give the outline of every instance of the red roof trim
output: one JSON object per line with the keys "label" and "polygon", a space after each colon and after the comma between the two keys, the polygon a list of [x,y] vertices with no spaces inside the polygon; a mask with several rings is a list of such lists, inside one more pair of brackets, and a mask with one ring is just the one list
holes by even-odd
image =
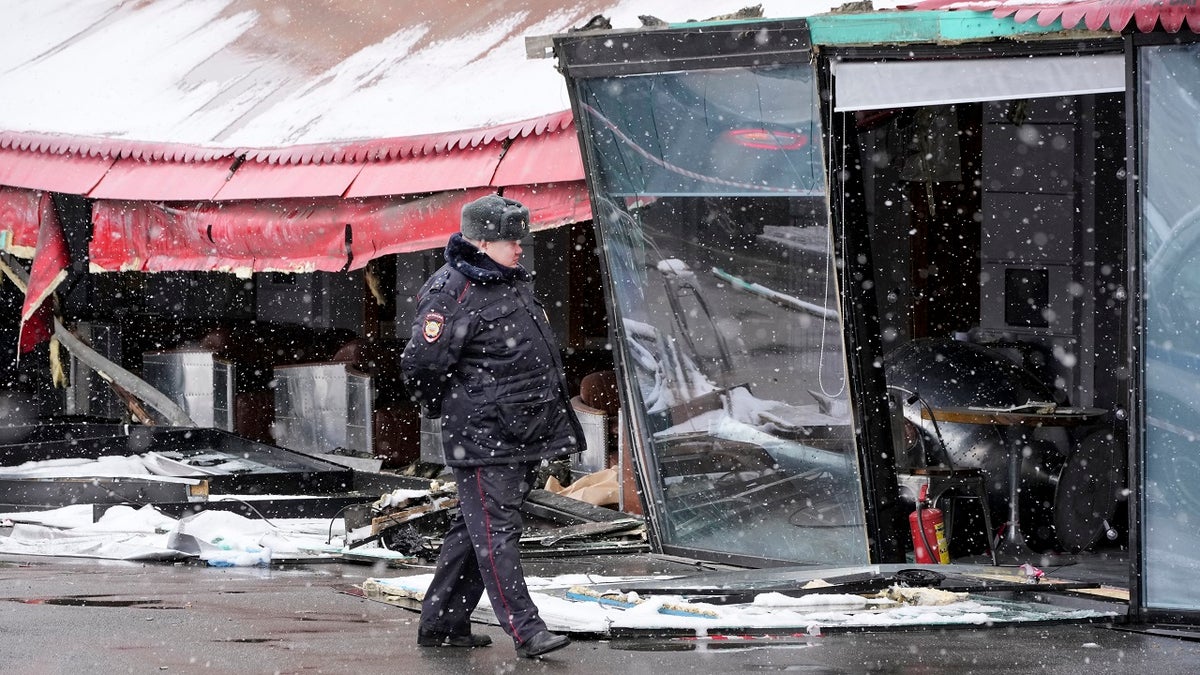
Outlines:
{"label": "red roof trim", "polygon": [[546,133],[512,143],[500,162],[491,183],[496,186],[505,186],[584,181],[583,163],[579,144],[575,134],[567,132]]}
{"label": "red roof trim", "polygon": [[291,146],[282,148],[212,147],[95,137],[29,132],[0,131],[0,149],[51,154],[68,154],[117,159],[134,159],[151,162],[196,162],[242,157],[247,161],[274,164],[294,164],[360,163],[435,154],[454,149],[467,149],[499,140],[510,140],[522,136],[567,128],[572,124],[571,111],[561,111],[540,117],[491,127],[415,136]]}
{"label": "red roof trim", "polygon": [[113,164],[113,159],[67,154],[46,154],[7,149],[0,149],[0,185],[76,194],[85,194],[95,187],[105,175]]}
{"label": "red roof trim", "polygon": [[151,161],[208,161],[235,156],[239,150],[232,148],[212,148],[170,143],[162,143],[82,136],[7,131],[0,133],[0,149],[16,150],[46,154],[76,154],[90,157],[116,159],[129,158]]}
{"label": "red roof trim", "polygon": [[233,160],[229,158],[216,161],[170,162],[153,162],[130,158],[116,161],[99,183],[86,194],[97,199],[175,201],[212,200],[229,178]]}
{"label": "red roof trim", "polygon": [[214,198],[218,200],[271,199],[309,197],[340,197],[366,165],[358,164],[315,164],[291,166],[283,166],[264,163],[245,163],[238,168],[219,189]]}
{"label": "red roof trim", "polygon": [[1132,18],[1140,32],[1152,32],[1159,23],[1167,33],[1177,33],[1186,22],[1191,31],[1200,33],[1200,7],[1194,2],[1181,2],[1177,0],[1050,0],[1043,2],[1030,2],[1026,0],[926,0],[916,5],[917,10],[948,9],[952,10],[991,11],[996,18],[1012,17],[1019,24],[1035,18],[1039,26],[1048,26],[1059,20],[1065,30],[1074,28],[1082,21],[1088,30],[1099,31],[1107,23],[1111,31],[1123,31]]}
{"label": "red roof trim", "polygon": [[501,144],[494,144],[458,152],[409,158],[396,161],[366,163],[343,196],[350,198],[389,195],[428,193],[450,190],[490,186],[501,159]]}
{"label": "red roof trim", "polygon": [[[574,125],[569,110],[545,116],[500,126],[433,135],[268,149],[216,148],[55,135],[0,132],[0,185],[82,194],[100,199],[169,201],[337,196],[362,196],[352,185],[360,171],[374,179],[361,181],[362,195],[410,194],[493,185],[491,179],[503,150],[513,142],[543,144],[530,137],[564,131]],[[578,170],[566,168],[562,159],[544,172],[529,164],[522,173],[531,182],[542,183],[576,178]]]}

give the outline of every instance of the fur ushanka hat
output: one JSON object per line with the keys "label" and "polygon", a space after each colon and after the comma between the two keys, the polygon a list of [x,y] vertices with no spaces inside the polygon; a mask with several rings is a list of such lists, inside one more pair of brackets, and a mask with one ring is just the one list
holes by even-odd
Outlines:
{"label": "fur ushanka hat", "polygon": [[464,206],[461,213],[461,232],[465,238],[476,241],[495,241],[518,240],[528,236],[530,215],[528,208],[514,200],[495,195],[488,195],[471,202]]}

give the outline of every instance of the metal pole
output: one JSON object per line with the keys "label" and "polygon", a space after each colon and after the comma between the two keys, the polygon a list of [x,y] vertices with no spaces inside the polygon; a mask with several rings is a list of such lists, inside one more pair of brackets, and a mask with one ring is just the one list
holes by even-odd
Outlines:
{"label": "metal pole", "polygon": [[[134,374],[101,355],[84,343],[55,316],[54,323],[54,336],[82,363],[93,370],[103,379],[122,388],[148,405],[164,417],[170,425],[182,427],[196,427],[197,425],[175,402]],[[24,294],[28,284],[28,275],[20,264],[15,264],[9,254],[0,252],[0,266]]]}

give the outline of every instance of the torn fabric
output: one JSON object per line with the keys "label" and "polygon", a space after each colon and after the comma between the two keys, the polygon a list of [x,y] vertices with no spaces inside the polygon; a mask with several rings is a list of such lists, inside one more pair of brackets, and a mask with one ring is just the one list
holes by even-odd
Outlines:
{"label": "torn fabric", "polygon": [[29,259],[33,257],[39,233],[39,208],[41,192],[4,186],[0,186],[0,250],[20,258]]}
{"label": "torn fabric", "polygon": [[44,303],[66,277],[71,263],[71,258],[65,237],[50,194],[41,192],[38,201],[38,232],[29,280],[22,309],[19,341],[21,354],[29,352],[39,343],[51,337],[53,333],[53,317],[49,306]]}

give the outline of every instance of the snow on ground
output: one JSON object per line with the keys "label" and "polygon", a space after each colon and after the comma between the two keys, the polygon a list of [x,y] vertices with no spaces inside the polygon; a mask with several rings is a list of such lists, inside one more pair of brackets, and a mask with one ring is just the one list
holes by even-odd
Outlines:
{"label": "snow on ground", "polygon": [[[1058,609],[1045,605],[996,601],[980,596],[971,596],[943,605],[917,606],[835,592],[792,598],[776,593],[761,593],[752,604],[720,605],[687,601],[680,596],[660,595],[642,599],[635,605],[624,609],[591,601],[578,601],[565,598],[562,589],[584,585],[582,579],[575,577],[528,578],[527,583],[540,615],[552,631],[607,634],[614,630],[692,629],[699,635],[715,632],[744,630],[801,629],[810,634],[820,634],[822,627],[881,627],[943,625],[984,625],[1000,621],[1021,621],[1077,619],[1105,615],[1085,610]],[[422,597],[432,578],[432,573],[402,577],[369,579],[367,583],[398,596]],[[593,577],[586,583],[607,585],[669,578],[665,577],[614,578]]]}
{"label": "snow on ground", "polygon": [[[1107,614],[941,592],[945,603],[931,606],[905,604],[887,599],[832,592],[795,597],[773,592],[760,593],[749,603],[728,606],[688,601],[679,595],[659,595],[643,598],[632,592],[620,596],[629,606],[622,608],[579,598],[630,582],[669,579],[673,577],[623,577],[575,573],[553,577],[528,577],[527,582],[541,615],[553,631],[608,634],[615,630],[686,629],[700,634],[746,630],[799,630],[818,635],[823,627],[887,627],[915,625],[980,625],[998,622],[1083,619]],[[13,527],[10,536],[0,538],[0,554],[83,557],[128,560],[201,560],[212,566],[265,565],[275,561],[332,557],[343,552],[341,519],[249,519],[230,512],[205,511],[179,519],[167,517],[152,507],[111,506],[96,522],[92,522],[92,505],[76,505],[48,511],[0,513],[0,524]],[[431,573],[369,580],[363,583],[390,595],[421,598],[432,577]]]}
{"label": "snow on ground", "polygon": [[13,528],[9,537],[0,537],[0,553],[42,556],[61,556],[127,560],[174,560],[196,558],[214,566],[266,565],[269,561],[330,556],[340,552],[344,530],[341,519],[305,519],[293,518],[251,519],[225,511],[204,511],[179,519],[165,516],[149,505],[138,508],[122,505],[111,506],[96,522],[92,522],[93,505],[75,505],[47,511],[1,513],[0,522]]}

